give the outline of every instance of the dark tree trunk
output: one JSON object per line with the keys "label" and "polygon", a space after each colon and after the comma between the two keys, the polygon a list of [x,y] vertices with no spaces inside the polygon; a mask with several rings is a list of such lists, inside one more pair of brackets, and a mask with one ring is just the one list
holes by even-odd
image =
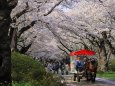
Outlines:
{"label": "dark tree trunk", "polygon": [[12,10],[17,4],[17,1],[19,0],[0,0],[0,83],[4,84],[1,86],[8,86],[8,84],[5,85],[5,83],[10,83],[10,85],[12,80],[11,79],[11,55],[10,42],[8,34],[9,30],[9,28],[11,21],[10,15]]}

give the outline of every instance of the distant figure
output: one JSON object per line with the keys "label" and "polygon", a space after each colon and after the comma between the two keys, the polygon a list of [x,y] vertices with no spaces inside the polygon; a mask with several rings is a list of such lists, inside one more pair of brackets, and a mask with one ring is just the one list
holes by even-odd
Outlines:
{"label": "distant figure", "polygon": [[48,63],[47,70],[48,68],[48,72],[52,72],[52,64],[50,63]]}
{"label": "distant figure", "polygon": [[86,56],[83,60],[84,64],[84,69],[85,69],[87,64],[86,64],[88,60],[88,58]]}
{"label": "distant figure", "polygon": [[57,73],[58,75],[59,69],[59,62],[54,62],[53,65],[54,74]]}
{"label": "distant figure", "polygon": [[67,76],[69,72],[69,66],[67,65],[65,65],[65,72]]}
{"label": "distant figure", "polygon": [[68,65],[69,71],[70,69],[70,57],[66,57],[66,61],[64,62]]}
{"label": "distant figure", "polygon": [[53,61],[52,68],[54,74],[55,72],[56,66],[54,62]]}
{"label": "distant figure", "polygon": [[60,68],[62,76],[64,73],[65,65],[63,61],[61,59],[60,64]]}
{"label": "distant figure", "polygon": [[55,70],[57,73],[58,75],[59,69],[59,62],[56,62],[55,65]]}

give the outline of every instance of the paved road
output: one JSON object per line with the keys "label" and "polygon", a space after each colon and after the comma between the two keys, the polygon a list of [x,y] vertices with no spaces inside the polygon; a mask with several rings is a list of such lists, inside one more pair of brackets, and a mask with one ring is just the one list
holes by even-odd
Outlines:
{"label": "paved road", "polygon": [[73,78],[72,75],[63,75],[64,79],[65,77],[65,81],[67,85],[68,86],[115,86],[115,81],[108,80],[100,78],[96,78],[96,82],[95,83],[87,82],[84,78],[83,80],[82,78],[80,82],[74,81],[73,82]]}

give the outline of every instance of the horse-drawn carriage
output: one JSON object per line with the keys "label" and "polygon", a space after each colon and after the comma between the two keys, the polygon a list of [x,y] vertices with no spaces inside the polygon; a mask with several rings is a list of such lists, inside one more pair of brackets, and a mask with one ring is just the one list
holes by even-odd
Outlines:
{"label": "horse-drawn carriage", "polygon": [[[74,78],[73,79],[75,82],[77,77],[77,81],[80,82],[80,79],[85,78],[86,78],[87,82],[88,81],[92,80],[90,81],[95,82],[96,75],[97,69],[97,59],[93,57],[92,57],[95,53],[96,52],[86,50],[82,50],[80,51],[70,53],[71,58],[70,56],[71,62],[71,69],[70,73],[74,74]],[[82,51],[82,53],[80,52]]]}

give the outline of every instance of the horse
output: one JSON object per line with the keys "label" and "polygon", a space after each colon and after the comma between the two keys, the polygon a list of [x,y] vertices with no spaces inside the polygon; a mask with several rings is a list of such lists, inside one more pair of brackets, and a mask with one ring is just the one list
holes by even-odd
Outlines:
{"label": "horse", "polygon": [[87,81],[91,81],[90,80],[93,82],[95,82],[95,81],[97,70],[97,65],[98,67],[97,59],[93,58],[91,58],[87,60],[85,66],[86,66],[85,71],[85,73]]}

